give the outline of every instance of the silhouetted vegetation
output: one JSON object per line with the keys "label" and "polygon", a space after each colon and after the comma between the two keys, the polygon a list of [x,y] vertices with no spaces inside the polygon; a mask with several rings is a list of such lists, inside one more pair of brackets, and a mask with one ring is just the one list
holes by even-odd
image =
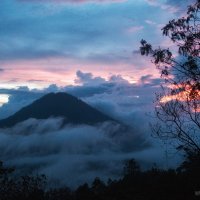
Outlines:
{"label": "silhouetted vegetation", "polygon": [[48,180],[44,175],[38,176],[28,176],[16,177],[13,175],[14,169],[6,168],[1,163],[0,168],[0,199],[3,200],[76,200],[131,200],[135,199],[140,200],[189,200],[198,199],[198,196],[195,196],[195,191],[200,191],[200,173],[198,168],[200,161],[198,156],[194,155],[190,155],[180,167],[176,169],[162,170],[155,167],[146,171],[141,171],[139,165],[134,159],[126,161],[124,167],[124,173],[121,179],[117,180],[113,180],[109,179],[106,184],[97,177],[90,186],[86,183],[80,186],[75,191],[67,187],[53,189],[48,187]]}
{"label": "silhouetted vegetation", "polygon": [[[200,1],[198,0],[195,3],[189,6],[186,14],[182,17],[178,19],[174,19],[164,26],[162,30],[163,31],[163,35],[169,37],[169,42],[173,42],[174,46],[172,51],[167,48],[161,48],[153,49],[151,45],[144,40],[142,40],[140,50],[142,55],[149,55],[152,59],[152,61],[160,71],[161,77],[164,81],[162,87],[163,91],[157,95],[155,109],[155,115],[158,120],[152,127],[156,136],[161,139],[170,139],[170,142],[174,141],[178,149],[188,153],[191,151],[200,153]],[[178,49],[176,54],[174,51]]]}

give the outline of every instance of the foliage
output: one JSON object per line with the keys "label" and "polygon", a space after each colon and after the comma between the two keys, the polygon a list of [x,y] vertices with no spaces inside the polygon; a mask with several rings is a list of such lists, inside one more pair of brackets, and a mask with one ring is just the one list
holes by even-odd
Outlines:
{"label": "foliage", "polygon": [[[169,21],[169,23],[162,28],[163,35],[168,37],[174,44],[174,49],[172,50],[159,48],[153,49],[151,45],[144,40],[142,40],[140,50],[142,55],[151,56],[153,62],[157,67],[160,70],[161,76],[164,80],[164,84],[162,86],[162,92],[157,95],[156,99],[155,112],[158,122],[152,126],[154,134],[162,139],[168,139],[176,141],[177,148],[186,152],[200,152],[200,56],[200,0],[198,0],[195,4],[188,7],[188,10],[186,16],[178,19]],[[178,51],[176,54],[175,46]]]}
{"label": "foliage", "polygon": [[[199,178],[200,178],[200,174],[193,171],[197,162],[200,162],[194,157],[189,159],[177,170],[161,170],[155,167],[147,171],[141,171],[137,162],[133,159],[126,162],[124,167],[125,169],[128,163],[128,167],[131,172],[130,174],[125,174],[120,180],[113,180],[109,179],[108,183],[106,184],[97,177],[90,186],[86,183],[80,186],[75,191],[67,187],[57,188],[48,188],[46,176],[34,176],[16,177],[12,176],[13,172],[9,174],[4,171],[0,176],[7,176],[6,180],[0,182],[0,199],[3,200],[71,200],[128,200],[136,199],[145,200],[152,200],[192,200],[197,198],[194,193],[200,189]],[[136,169],[137,173],[131,174]],[[10,168],[4,168],[6,170]]]}
{"label": "foliage", "polygon": [[125,163],[124,168],[124,176],[133,176],[137,175],[140,171],[140,168],[138,164],[135,160],[136,159],[129,159],[131,160],[127,160]]}

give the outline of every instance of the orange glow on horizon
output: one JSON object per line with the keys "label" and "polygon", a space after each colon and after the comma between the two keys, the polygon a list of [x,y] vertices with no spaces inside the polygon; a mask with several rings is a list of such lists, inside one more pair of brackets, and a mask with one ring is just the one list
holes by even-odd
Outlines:
{"label": "orange glow on horizon", "polygon": [[[160,99],[160,103],[166,104],[165,103],[175,100],[176,101],[185,102],[189,102],[194,100],[196,101],[200,101],[200,90],[198,90],[195,92],[195,96],[193,98],[191,95],[192,90],[190,86],[186,86],[185,90],[174,95],[168,95],[164,96]],[[197,108],[193,109],[193,112],[200,112],[200,105],[197,104]],[[175,89],[177,87],[178,89],[178,86],[174,86]],[[171,87],[172,89],[173,87],[173,86]]]}
{"label": "orange glow on horizon", "polygon": [[[167,95],[162,97],[160,101],[162,103],[166,103],[173,100],[177,100],[183,102],[185,102],[189,100],[190,101],[192,100],[192,96],[191,98],[190,96],[192,89],[190,87],[186,87],[185,89],[186,90],[178,93],[179,94],[171,95]],[[200,100],[200,92],[199,89],[196,93],[195,100]],[[178,89],[178,86],[177,87]]]}

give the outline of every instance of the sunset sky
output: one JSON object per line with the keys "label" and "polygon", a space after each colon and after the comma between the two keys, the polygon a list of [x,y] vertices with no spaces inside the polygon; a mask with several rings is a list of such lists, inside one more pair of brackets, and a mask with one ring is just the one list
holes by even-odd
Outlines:
{"label": "sunset sky", "polygon": [[137,82],[142,76],[149,75],[157,79],[158,74],[149,61],[139,55],[138,51],[140,39],[144,38],[155,45],[168,46],[172,45],[167,38],[163,38],[160,29],[170,20],[180,15],[181,7],[175,3],[183,1],[143,0],[43,0],[0,0],[0,66],[1,70],[0,87],[7,88],[12,88],[18,86],[27,86],[31,88],[41,88],[53,83],[62,86],[73,84],[78,70],[91,73],[95,76],[100,76],[106,79],[112,75],[120,75],[129,81],[133,83]]}
{"label": "sunset sky", "polygon": [[121,85],[122,82],[132,88],[130,92],[123,91],[126,95],[140,98],[145,95],[152,96],[154,93],[152,87],[152,83],[154,88],[160,84],[159,73],[148,58],[141,56],[139,52],[140,40],[144,38],[155,46],[172,47],[173,45],[168,38],[162,36],[161,28],[171,19],[183,15],[187,5],[192,1],[156,0],[46,0],[0,0],[0,7],[0,103],[2,104],[8,101],[9,96],[13,95],[22,90],[27,90],[31,93],[35,89],[42,89],[46,91],[56,91],[62,88],[68,87],[72,90],[82,86],[95,86],[98,90],[102,85],[112,83]]}

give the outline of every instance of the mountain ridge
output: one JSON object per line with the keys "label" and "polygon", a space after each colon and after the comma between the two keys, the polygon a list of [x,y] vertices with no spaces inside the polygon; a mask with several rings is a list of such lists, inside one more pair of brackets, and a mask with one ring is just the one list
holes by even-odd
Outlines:
{"label": "mountain ridge", "polygon": [[70,123],[73,124],[87,124],[91,125],[107,121],[115,121],[115,120],[103,113],[89,105],[83,101],[67,93],[60,92],[58,93],[49,93],[40,98],[36,100],[32,103],[24,107],[14,114],[4,119],[0,120],[0,128],[6,128],[11,127],[21,122],[31,118],[40,119],[47,119],[51,117],[60,117],[64,118],[64,124]]}

